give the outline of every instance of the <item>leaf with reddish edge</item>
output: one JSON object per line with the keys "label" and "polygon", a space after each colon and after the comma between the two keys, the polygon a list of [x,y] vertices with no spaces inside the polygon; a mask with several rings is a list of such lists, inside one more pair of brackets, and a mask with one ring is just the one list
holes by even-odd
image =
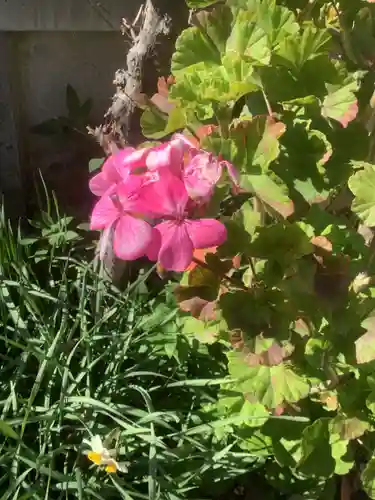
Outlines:
{"label": "leaf with reddish edge", "polygon": [[342,440],[349,440],[356,439],[362,436],[370,427],[369,423],[357,417],[349,417],[339,414],[330,422],[330,432],[333,434],[338,434]]}
{"label": "leaf with reddish edge", "polygon": [[182,311],[186,312],[190,312],[193,317],[198,318],[199,318],[201,313],[204,308],[208,303],[206,300],[196,296],[194,296],[190,299],[184,300],[179,303],[179,306]]}
{"label": "leaf with reddish edge", "polygon": [[259,166],[261,171],[265,172],[273,161],[279,156],[280,148],[278,139],[286,132],[286,125],[282,122],[278,121],[273,117],[267,115],[263,116],[256,116],[247,120],[234,120],[230,132],[230,137],[236,146],[233,156],[230,160],[237,166],[241,168],[242,173],[254,174],[257,170],[253,167]]}
{"label": "leaf with reddish edge", "polygon": [[352,82],[344,87],[337,88],[332,86],[327,86],[329,91],[323,102],[322,115],[326,118],[330,118],[338,121],[345,129],[350,122],[356,118],[358,111],[358,102],[354,92],[358,89],[358,85],[356,82]]}
{"label": "leaf with reddish edge", "polygon": [[[199,260],[203,262],[206,262],[206,255],[210,253],[216,253],[217,249],[217,247],[209,247],[211,248],[201,249],[195,249],[193,255],[194,258]],[[196,268],[199,264],[198,264],[193,260],[190,265],[187,269],[187,271],[190,271]]]}
{"label": "leaf with reddish edge", "polygon": [[370,317],[362,322],[362,327],[367,331],[363,335],[356,340],[355,345],[357,363],[361,364],[370,362],[375,360],[375,317]]}

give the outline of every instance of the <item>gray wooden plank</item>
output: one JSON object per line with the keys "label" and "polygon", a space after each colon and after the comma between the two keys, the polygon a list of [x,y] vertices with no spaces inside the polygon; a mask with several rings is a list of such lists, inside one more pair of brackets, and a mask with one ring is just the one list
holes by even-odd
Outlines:
{"label": "gray wooden plank", "polygon": [[0,31],[50,31],[54,30],[65,31],[108,31],[119,30],[122,17],[133,19],[142,3],[142,0],[20,0],[0,0]]}
{"label": "gray wooden plank", "polygon": [[11,215],[19,215],[23,212],[24,204],[22,193],[22,183],[17,133],[14,112],[11,85],[11,74],[9,64],[9,35],[5,33],[0,33],[0,194],[4,196],[6,204],[7,214]]}

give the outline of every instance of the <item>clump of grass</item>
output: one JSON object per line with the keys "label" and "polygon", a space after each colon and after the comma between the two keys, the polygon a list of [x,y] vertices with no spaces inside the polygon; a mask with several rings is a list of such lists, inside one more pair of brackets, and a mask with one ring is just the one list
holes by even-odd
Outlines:
{"label": "clump of grass", "polygon": [[[209,413],[201,411],[202,406],[215,400],[219,380],[225,376],[224,362],[214,346],[202,346],[179,331],[174,302],[168,291],[151,299],[146,290],[147,271],[121,293],[103,280],[92,262],[80,249],[81,237],[69,228],[70,219],[44,214],[36,236],[25,238],[20,230],[12,230],[2,213],[0,224],[0,500],[49,499],[130,499],[186,498],[206,481],[213,482],[240,474],[256,463],[251,455],[236,451],[235,440],[225,446],[216,435],[228,424],[223,420],[210,420]],[[104,438],[112,433],[115,437],[117,454],[127,465],[128,473],[112,475],[91,464],[84,454],[83,440],[97,434]]]}

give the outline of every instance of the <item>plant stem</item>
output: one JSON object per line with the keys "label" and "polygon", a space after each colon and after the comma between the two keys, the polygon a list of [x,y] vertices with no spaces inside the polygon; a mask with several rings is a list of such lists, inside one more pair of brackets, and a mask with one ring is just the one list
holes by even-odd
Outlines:
{"label": "plant stem", "polygon": [[342,14],[338,8],[335,1],[332,1],[331,4],[337,15],[339,22],[341,30],[341,38],[343,47],[349,60],[353,63],[357,65],[358,63],[353,50],[350,37],[350,32],[346,29]]}
{"label": "plant stem", "polygon": [[271,105],[265,92],[263,85],[262,84],[261,89],[264,100],[266,104],[267,110],[270,117],[274,116],[273,115],[273,113]]}

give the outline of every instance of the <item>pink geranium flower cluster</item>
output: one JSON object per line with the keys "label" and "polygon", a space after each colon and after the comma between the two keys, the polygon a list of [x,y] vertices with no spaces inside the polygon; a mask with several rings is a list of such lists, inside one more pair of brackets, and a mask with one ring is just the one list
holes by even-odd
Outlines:
{"label": "pink geranium flower cluster", "polygon": [[192,261],[194,250],[221,245],[226,240],[226,227],[216,219],[195,217],[209,201],[222,174],[223,168],[227,168],[233,183],[237,183],[236,172],[231,165],[196,147],[182,135],[177,134],[170,141],[157,146],[138,150],[128,147],[109,157],[103,165],[101,172],[90,180],[90,190],[100,198],[93,210],[91,220],[91,230],[103,230],[102,241],[102,249],[108,244],[109,236],[113,230],[113,248],[117,257],[124,260],[134,260],[144,256],[159,263],[165,270],[184,271]]}

